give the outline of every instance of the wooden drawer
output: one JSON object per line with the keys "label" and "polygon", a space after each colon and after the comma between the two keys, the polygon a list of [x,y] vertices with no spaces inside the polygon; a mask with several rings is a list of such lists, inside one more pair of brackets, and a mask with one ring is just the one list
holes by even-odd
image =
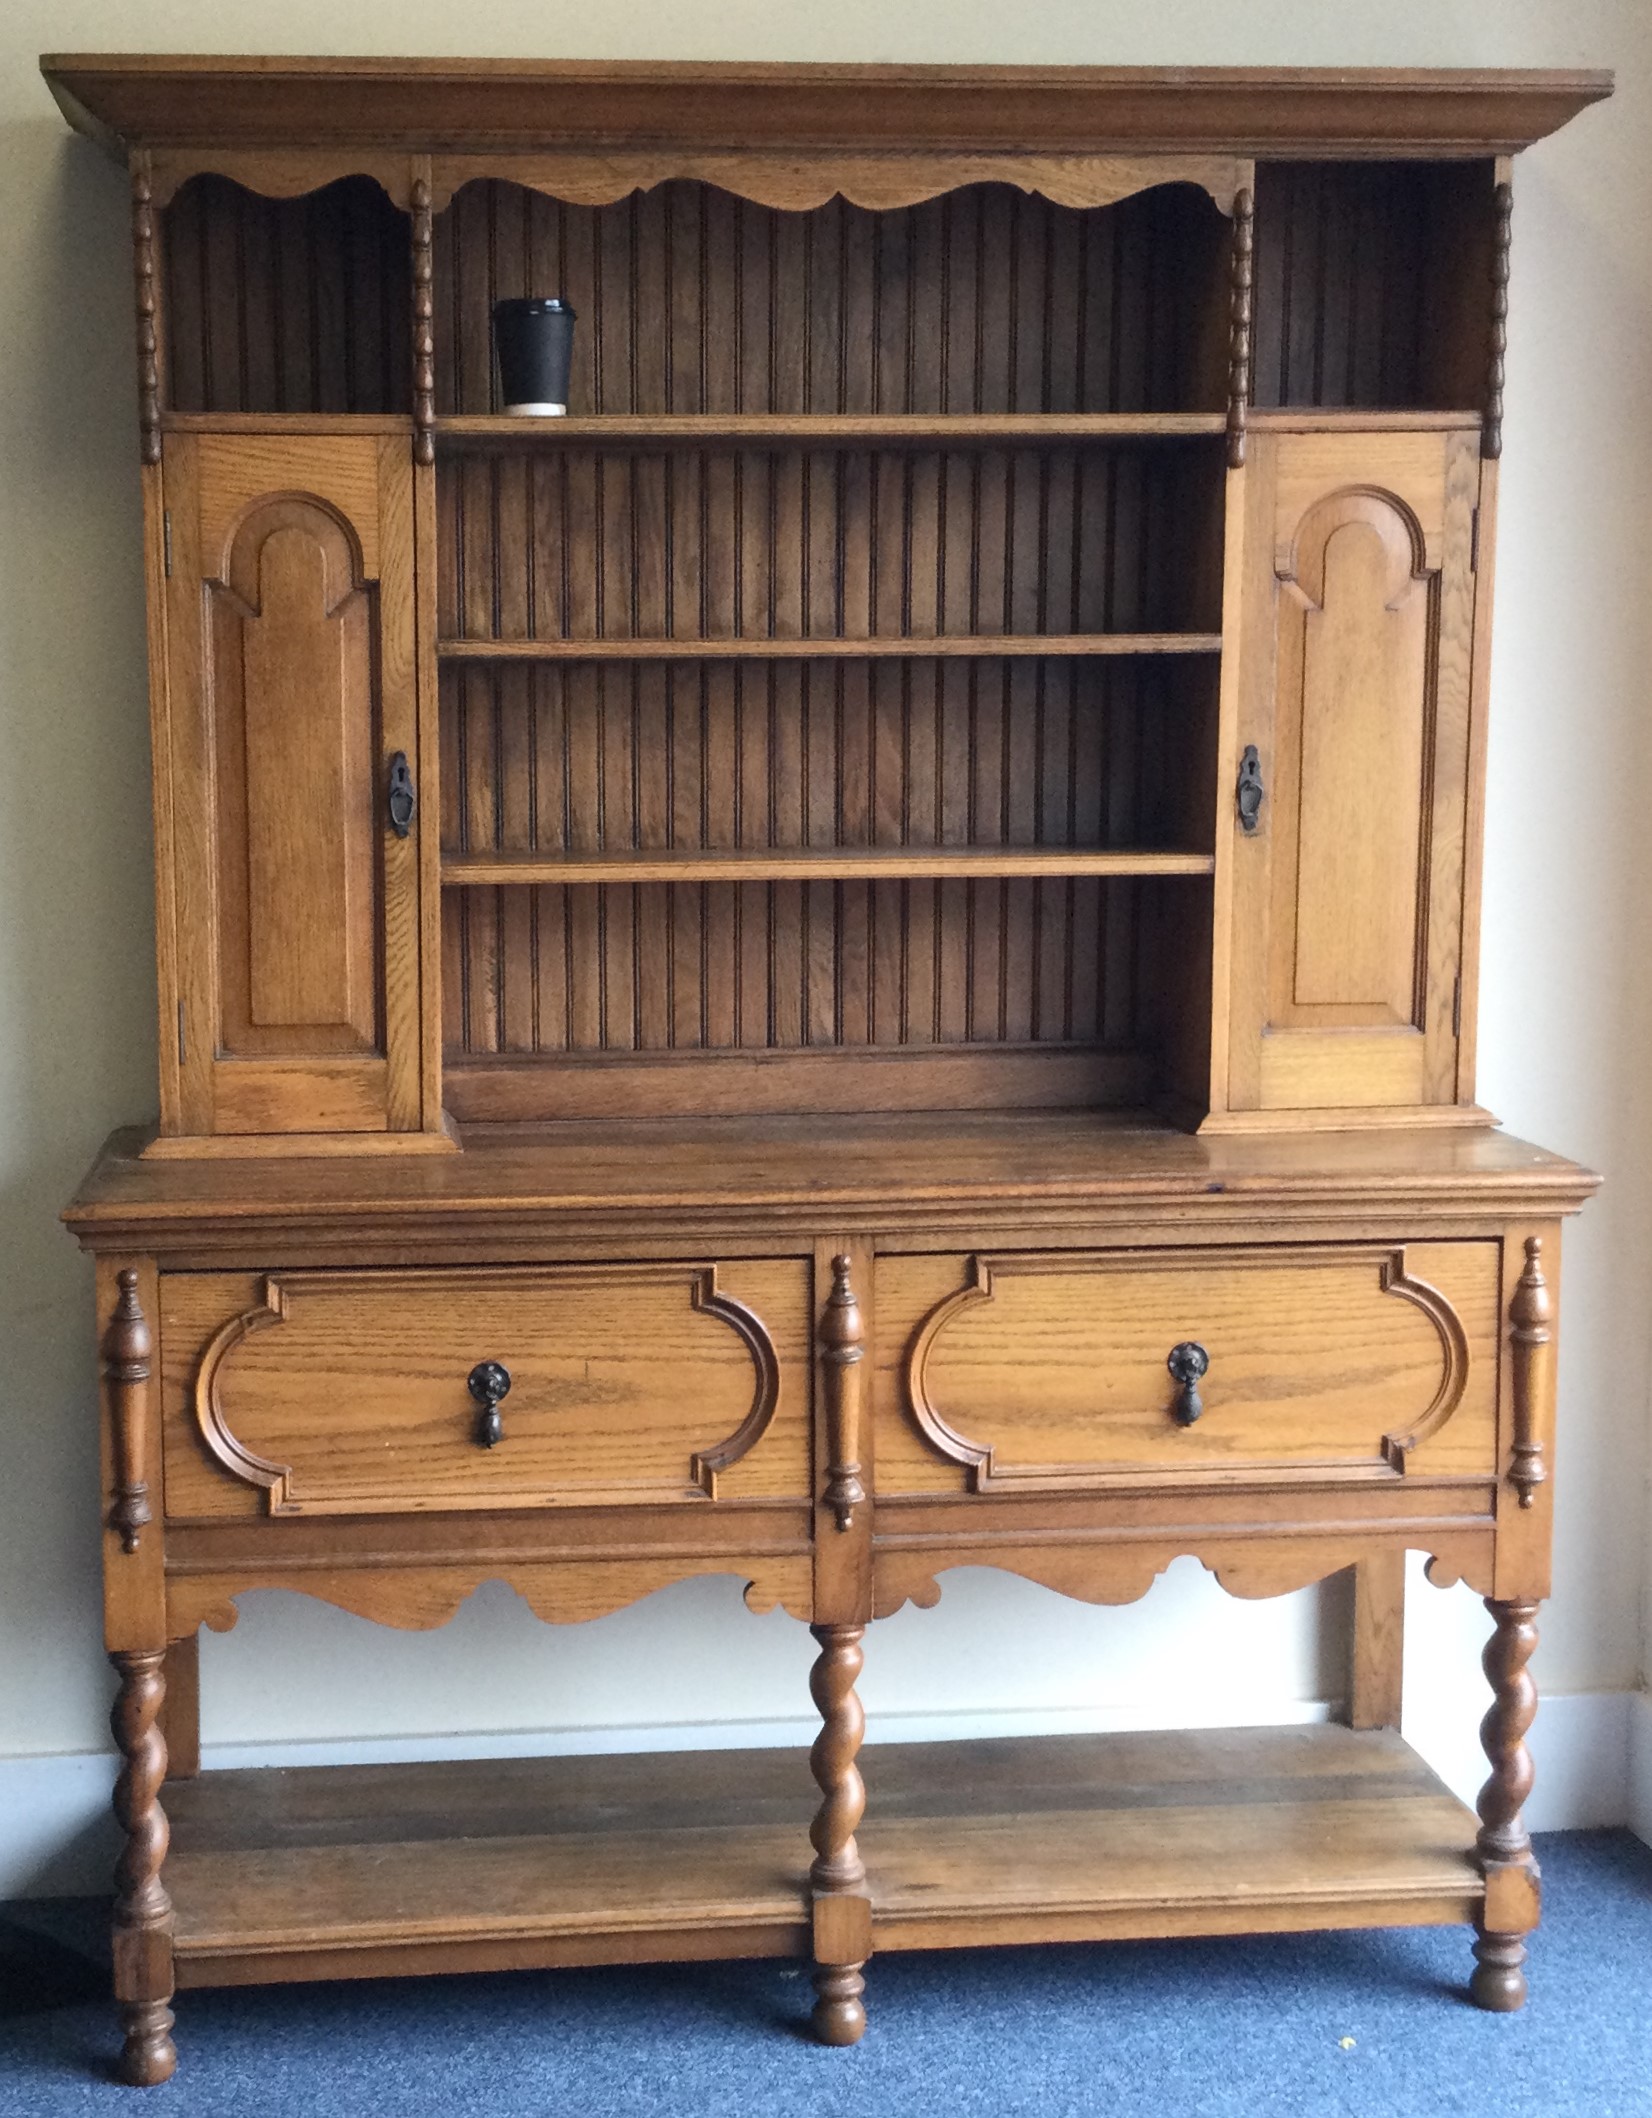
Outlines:
{"label": "wooden drawer", "polygon": [[[166,1504],[172,1518],[618,1503],[706,1505],[717,1498],[806,1499],[809,1494],[809,1267],[801,1260],[755,1260],[724,1267],[698,1262],[588,1264],[552,1268],[343,1271],[168,1275],[161,1284]],[[493,1361],[509,1373],[495,1445],[484,1444],[486,1401],[469,1386],[473,1369]]]}
{"label": "wooden drawer", "polygon": [[[1405,1472],[1472,1478],[1495,1476],[1500,1246],[1492,1241],[1217,1251],[882,1256],[877,1267],[876,1475],[880,1493],[1055,1490],[1175,1478],[1227,1483],[1246,1476],[1294,1481],[1386,1479]],[[1208,1355],[1195,1416],[1166,1365],[1173,1348],[1192,1342]]]}

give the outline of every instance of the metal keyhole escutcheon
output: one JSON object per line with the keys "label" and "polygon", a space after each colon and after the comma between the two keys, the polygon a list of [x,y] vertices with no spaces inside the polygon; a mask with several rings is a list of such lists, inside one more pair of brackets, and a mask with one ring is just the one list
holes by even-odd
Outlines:
{"label": "metal keyhole escutcheon", "polygon": [[1166,1363],[1168,1371],[1178,1387],[1171,1409],[1177,1422],[1187,1427],[1199,1419],[1205,1407],[1197,1386],[1209,1368],[1209,1355],[1199,1342],[1181,1342],[1170,1350]]}
{"label": "metal keyhole escutcheon", "polygon": [[1247,745],[1242,754],[1236,788],[1236,804],[1241,831],[1247,835],[1254,835],[1259,829],[1262,804],[1265,792],[1258,751],[1255,745]]}
{"label": "metal keyhole escutcheon", "polygon": [[491,1448],[502,1440],[502,1424],[499,1406],[512,1387],[512,1377],[503,1364],[495,1361],[485,1361],[475,1365],[468,1378],[468,1389],[480,1407],[476,1439],[481,1447]]}
{"label": "metal keyhole escutcheon", "polygon": [[409,836],[417,811],[417,797],[407,757],[404,752],[396,751],[389,760],[387,794],[387,811],[391,829],[399,840]]}

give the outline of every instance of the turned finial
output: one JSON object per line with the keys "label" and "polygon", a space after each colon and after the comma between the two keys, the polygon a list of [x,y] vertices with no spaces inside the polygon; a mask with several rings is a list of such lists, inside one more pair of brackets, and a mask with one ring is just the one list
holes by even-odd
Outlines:
{"label": "turned finial", "polygon": [[821,1324],[822,1359],[825,1369],[829,1462],[824,1499],[840,1532],[846,1532],[853,1526],[854,1510],[867,1498],[860,1474],[861,1381],[859,1369],[864,1357],[864,1325],[851,1278],[852,1259],[841,1253],[832,1259],[832,1285]]}
{"label": "turned finial", "polygon": [[116,1473],[115,1496],[109,1512],[109,1524],[120,1534],[123,1550],[130,1555],[138,1549],[141,1529],[153,1520],[145,1469],[144,1422],[153,1340],[139,1297],[139,1273],[131,1267],[117,1273],[117,1301],[103,1345],[104,1372],[109,1388]]}
{"label": "turned finial", "polygon": [[1542,1269],[1542,1237],[1527,1236],[1524,1247],[1525,1264],[1510,1305],[1510,1337],[1513,1356],[1514,1435],[1509,1475],[1523,1509],[1533,1507],[1536,1488],[1548,1480],[1539,1430],[1539,1367],[1551,1342],[1552,1307],[1548,1285]]}

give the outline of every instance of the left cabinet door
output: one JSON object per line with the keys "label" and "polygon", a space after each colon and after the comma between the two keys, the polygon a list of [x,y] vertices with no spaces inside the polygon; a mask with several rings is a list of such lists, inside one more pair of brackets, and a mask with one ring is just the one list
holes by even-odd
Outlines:
{"label": "left cabinet door", "polygon": [[176,1130],[186,1135],[339,1135],[412,1131],[420,1125],[418,817],[403,836],[391,824],[387,789],[399,754],[417,787],[412,465],[404,434],[172,435],[163,472],[167,524],[165,753],[159,774],[163,937],[163,986],[176,988]]}

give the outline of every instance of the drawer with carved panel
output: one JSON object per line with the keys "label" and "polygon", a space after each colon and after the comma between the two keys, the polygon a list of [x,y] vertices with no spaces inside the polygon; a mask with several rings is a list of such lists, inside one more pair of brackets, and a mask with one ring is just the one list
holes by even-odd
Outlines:
{"label": "drawer with carved panel", "polygon": [[879,1494],[1062,1492],[1184,1480],[1212,1484],[1386,1480],[1405,1472],[1471,1479],[1496,1476],[1500,1245],[1485,1240],[1419,1243],[1109,1252],[1028,1252],[880,1256],[877,1268],[876,1462]]}
{"label": "drawer with carved panel", "polygon": [[549,1267],[186,1273],[163,1276],[160,1291],[166,1510],[172,1519],[618,1504],[705,1506],[718,1499],[806,1500],[810,1492],[809,1265],[782,1259],[578,1264]]}

